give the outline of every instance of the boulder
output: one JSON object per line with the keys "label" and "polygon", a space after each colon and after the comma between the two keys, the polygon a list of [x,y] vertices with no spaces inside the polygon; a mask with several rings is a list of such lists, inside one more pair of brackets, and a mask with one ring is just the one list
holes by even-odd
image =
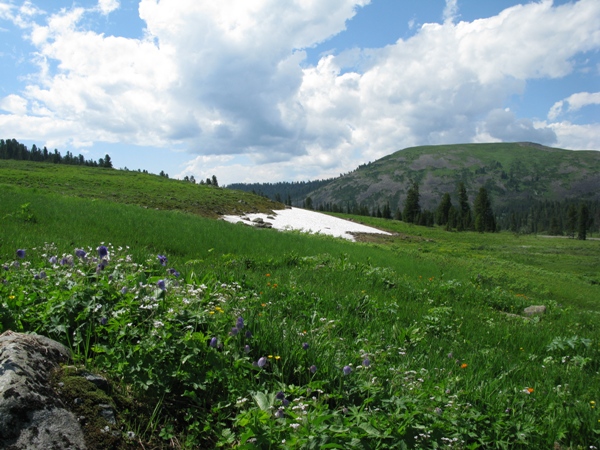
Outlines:
{"label": "boulder", "polygon": [[533,305],[524,309],[523,313],[528,316],[539,315],[543,315],[546,311],[546,306],[542,305]]}
{"label": "boulder", "polygon": [[21,334],[8,331],[0,335],[0,448],[13,450],[30,449],[86,449],[83,431],[77,419],[63,404],[52,388],[50,382],[52,372],[70,359],[70,351],[64,346],[46,337],[33,334]]}

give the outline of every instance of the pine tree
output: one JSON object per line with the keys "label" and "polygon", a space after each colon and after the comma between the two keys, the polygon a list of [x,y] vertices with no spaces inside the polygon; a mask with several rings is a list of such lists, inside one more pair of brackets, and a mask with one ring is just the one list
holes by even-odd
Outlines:
{"label": "pine tree", "polygon": [[571,204],[568,209],[567,213],[566,232],[568,236],[572,238],[574,237],[577,224],[577,217],[578,219],[577,209],[575,205]]}
{"label": "pine tree", "polygon": [[442,226],[447,224],[449,217],[449,213],[452,206],[450,195],[449,193],[445,193],[442,198],[437,210],[436,217],[437,224]]}
{"label": "pine tree", "polygon": [[466,188],[463,182],[460,182],[458,186],[458,209],[457,226],[457,230],[460,231],[467,230],[472,228],[472,219],[471,210],[468,199]]}
{"label": "pine tree", "polygon": [[579,210],[578,221],[578,240],[586,240],[587,229],[587,225],[589,218],[589,209],[585,203],[581,203]]}
{"label": "pine tree", "polygon": [[417,182],[413,182],[407,193],[407,197],[405,201],[404,210],[402,215],[405,222],[412,223],[416,223],[419,215],[421,211],[419,201],[420,196],[419,193],[419,187]]}
{"label": "pine tree", "polygon": [[493,232],[496,230],[496,226],[490,200],[487,191],[485,187],[481,187],[476,198],[474,206],[475,214],[475,230],[479,232]]}

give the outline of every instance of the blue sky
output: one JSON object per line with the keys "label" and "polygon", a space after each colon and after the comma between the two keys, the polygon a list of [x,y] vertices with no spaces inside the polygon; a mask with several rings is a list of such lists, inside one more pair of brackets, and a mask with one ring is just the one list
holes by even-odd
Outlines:
{"label": "blue sky", "polygon": [[474,142],[531,141],[562,148],[600,150],[600,2],[596,0],[562,1],[472,0],[340,0],[282,2],[277,0],[77,0],[0,0],[0,136],[97,159],[109,153],[116,167],[166,172],[172,177],[191,175],[200,180],[215,174],[221,183],[293,181],[333,177],[403,148],[420,145]]}

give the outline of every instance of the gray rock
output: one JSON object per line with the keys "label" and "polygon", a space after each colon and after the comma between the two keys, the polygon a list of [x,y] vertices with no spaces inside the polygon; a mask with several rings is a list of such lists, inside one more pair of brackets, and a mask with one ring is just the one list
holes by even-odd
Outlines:
{"label": "gray rock", "polygon": [[524,309],[523,313],[526,315],[530,316],[535,315],[541,315],[545,313],[546,311],[546,306],[542,305],[533,305]]}
{"label": "gray rock", "polygon": [[82,428],[74,415],[66,409],[50,386],[50,377],[53,370],[70,359],[70,352],[66,347],[48,338],[34,334],[28,335],[8,331],[0,336],[0,448],[8,448],[12,450],[47,449],[86,449]]}

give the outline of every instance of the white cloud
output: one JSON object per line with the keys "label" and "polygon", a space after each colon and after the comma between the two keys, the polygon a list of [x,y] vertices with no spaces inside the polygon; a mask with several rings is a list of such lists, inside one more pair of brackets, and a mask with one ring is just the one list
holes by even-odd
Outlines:
{"label": "white cloud", "polygon": [[0,100],[0,109],[18,115],[22,115],[26,114],[27,110],[27,100],[20,96],[11,94],[6,97]]}
{"label": "white cloud", "polygon": [[443,13],[444,22],[454,22],[458,14],[458,0],[446,0],[446,4]]}
{"label": "white cloud", "polygon": [[573,94],[567,98],[557,102],[552,106],[548,113],[548,117],[550,120],[554,120],[562,114],[564,113],[564,108],[565,104],[568,104],[567,112],[571,112],[576,111],[586,106],[593,105],[600,105],[600,92],[593,93],[585,92],[582,92]]}
{"label": "white cloud", "polygon": [[119,0],[98,0],[98,7],[102,14],[107,15],[120,7],[120,3]]}
{"label": "white cloud", "polygon": [[[307,65],[303,51],[344,30],[346,24],[368,0],[347,0],[282,2],[277,0],[223,0],[219,2],[192,0],[139,0],[139,15],[147,24],[143,40],[108,36],[84,28],[88,14],[108,14],[120,5],[117,0],[99,0],[96,8],[70,8],[45,17],[30,4],[31,11],[11,20],[23,27],[32,44],[37,47],[36,62],[41,69],[18,96],[4,101],[13,115],[0,116],[0,125],[14,127],[15,134],[81,143],[102,141],[166,147],[185,147],[212,160],[192,160],[182,173],[209,167],[245,178],[263,177],[271,181],[333,176],[355,168],[358,163],[375,159],[410,145],[479,141],[485,139],[573,142],[573,125],[539,123],[504,110],[507,100],[524,92],[530,79],[561,77],[575,70],[574,56],[600,48],[600,1],[586,0],[555,6],[548,0],[508,8],[496,16],[471,22],[454,23],[458,13],[457,0],[446,0],[443,24],[425,24],[410,38],[379,49],[355,50],[323,56],[316,66]],[[554,120],[568,103],[570,111],[596,101],[596,94],[580,93],[563,100],[548,117]],[[0,2],[0,15],[18,14]],[[25,104],[30,115],[19,121],[14,114],[25,115]]]}

